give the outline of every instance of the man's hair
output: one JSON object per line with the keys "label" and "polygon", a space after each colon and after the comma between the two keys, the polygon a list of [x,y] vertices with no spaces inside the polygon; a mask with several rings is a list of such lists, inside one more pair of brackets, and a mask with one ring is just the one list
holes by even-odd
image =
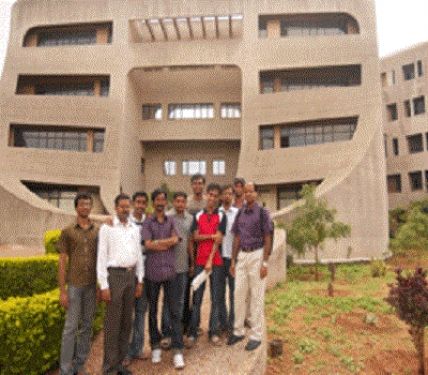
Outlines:
{"label": "man's hair", "polygon": [[173,196],[173,198],[174,200],[179,197],[184,197],[182,198],[187,199],[187,194],[185,192],[179,191],[177,192],[175,192]]}
{"label": "man's hair", "polygon": [[204,185],[206,182],[206,181],[205,177],[201,174],[195,174],[191,176],[190,182],[192,183],[197,180],[201,179]]}
{"label": "man's hair", "polygon": [[156,199],[156,197],[162,194],[167,198],[167,192],[164,190],[160,188],[156,189],[151,193],[151,199],[153,203],[155,199]]}
{"label": "man's hair", "polygon": [[74,199],[74,207],[77,208],[79,200],[90,200],[92,205],[93,201],[93,199],[90,193],[84,192],[80,192],[78,193],[77,193]]}
{"label": "man's hair", "polygon": [[212,191],[217,190],[219,194],[221,192],[221,188],[219,184],[215,183],[211,183],[207,186],[207,190],[206,188],[207,193],[208,193]]}
{"label": "man's hair", "polygon": [[242,186],[243,187],[244,187],[246,183],[245,179],[240,177],[235,177],[237,178],[234,178],[233,182],[233,186],[238,185],[236,184],[241,184]]}
{"label": "man's hair", "polygon": [[222,186],[221,189],[221,193],[225,193],[223,192],[229,189],[231,189],[233,192],[233,188],[232,184],[226,184]]}
{"label": "man's hair", "polygon": [[132,197],[132,201],[134,201],[139,197],[144,197],[148,202],[148,194],[146,192],[142,191],[137,191],[139,192],[135,192]]}
{"label": "man's hair", "polygon": [[118,206],[120,201],[123,200],[130,200],[130,199],[129,195],[128,195],[124,193],[120,193],[120,194],[116,196],[114,201],[115,205],[116,208]]}

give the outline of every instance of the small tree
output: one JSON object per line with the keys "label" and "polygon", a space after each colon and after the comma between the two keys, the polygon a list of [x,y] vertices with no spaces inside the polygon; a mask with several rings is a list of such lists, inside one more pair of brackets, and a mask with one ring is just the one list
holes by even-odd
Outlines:
{"label": "small tree", "polygon": [[390,285],[390,290],[389,295],[386,301],[395,308],[399,318],[407,323],[410,327],[409,333],[410,333],[418,354],[419,364],[419,374],[425,375],[424,342],[424,332],[425,328],[428,324],[428,284],[426,278],[427,272],[418,267],[413,274],[403,276],[401,270],[396,271],[397,275],[396,279],[398,283]]}
{"label": "small tree", "polygon": [[[324,244],[327,239],[336,239],[349,236],[351,231],[350,226],[341,222],[335,221],[336,210],[328,208],[326,200],[320,199],[315,197],[315,186],[311,185],[304,185],[300,194],[304,201],[303,205],[297,208],[297,215],[288,230],[287,237],[287,242],[296,250],[298,254],[304,254],[309,251],[314,253],[315,267],[315,278],[317,282],[319,279],[318,267],[319,263],[319,253],[323,248]],[[329,267],[331,278],[329,288],[329,293],[331,296],[333,292],[332,283],[334,279],[335,266]]]}

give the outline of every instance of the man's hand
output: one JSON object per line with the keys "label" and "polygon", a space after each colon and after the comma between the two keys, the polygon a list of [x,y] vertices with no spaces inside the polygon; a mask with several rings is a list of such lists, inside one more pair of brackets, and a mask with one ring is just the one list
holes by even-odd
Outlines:
{"label": "man's hand", "polygon": [[260,269],[260,278],[263,279],[267,276],[268,272],[268,268],[262,265]]}
{"label": "man's hand", "polygon": [[99,287],[97,285],[96,292],[96,302],[97,304],[101,302],[102,300],[101,291]]}
{"label": "man's hand", "polygon": [[113,217],[110,216],[106,218],[103,223],[111,227],[113,226]]}
{"label": "man's hand", "polygon": [[192,266],[189,266],[189,270],[188,273],[190,277],[193,277],[194,276],[195,268],[194,270],[194,265],[190,265]]}
{"label": "man's hand", "polygon": [[235,264],[232,260],[231,265],[229,271],[230,275],[234,278],[236,277],[236,273]]}
{"label": "man's hand", "polygon": [[63,308],[68,309],[68,295],[66,291],[61,291],[60,294],[60,303]]}
{"label": "man's hand", "polygon": [[110,289],[104,289],[102,290],[101,291],[101,297],[102,301],[106,302],[107,303],[111,302],[111,296]]}
{"label": "man's hand", "polygon": [[204,268],[207,273],[211,271],[212,269],[212,259],[208,259],[208,260]]}
{"label": "man's hand", "polygon": [[212,236],[212,241],[213,239],[215,243],[219,245],[223,244],[222,243],[222,237],[221,233],[219,233],[217,232],[216,234]]}
{"label": "man's hand", "polygon": [[135,291],[135,298],[140,298],[142,296],[143,288],[143,283],[137,283]]}

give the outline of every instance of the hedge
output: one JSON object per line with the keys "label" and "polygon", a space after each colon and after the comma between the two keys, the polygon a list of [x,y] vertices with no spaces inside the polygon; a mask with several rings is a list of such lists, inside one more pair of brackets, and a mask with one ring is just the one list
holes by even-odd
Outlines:
{"label": "hedge", "polygon": [[[59,304],[59,289],[30,297],[10,298],[0,303],[0,375],[12,374],[39,375],[50,369],[58,366],[61,343],[61,338],[65,314],[64,310]],[[103,305],[99,305],[94,325],[96,330],[100,329],[99,324],[102,320],[104,310]]]}
{"label": "hedge", "polygon": [[53,230],[49,230],[45,232],[44,237],[44,241],[45,253],[48,254],[58,254],[58,251],[56,245],[60,237],[62,231],[59,229],[55,229]]}
{"label": "hedge", "polygon": [[58,285],[57,280],[58,260],[58,256],[51,256],[45,256],[22,258],[0,258],[0,299],[6,299],[10,297],[25,297],[46,292],[55,289]]}

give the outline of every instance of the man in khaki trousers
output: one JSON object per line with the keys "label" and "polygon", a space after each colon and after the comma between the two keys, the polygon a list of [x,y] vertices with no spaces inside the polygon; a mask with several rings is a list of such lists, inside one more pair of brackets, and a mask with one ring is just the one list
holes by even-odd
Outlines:
{"label": "man in khaki trousers", "polygon": [[[266,278],[268,271],[268,259],[270,254],[272,243],[273,224],[268,212],[256,203],[257,194],[254,183],[248,182],[244,188],[246,202],[237,215],[232,230],[234,234],[233,251],[230,272],[235,278],[235,293],[234,297],[235,309],[235,320],[233,333],[228,340],[228,345],[233,345],[244,339],[245,333],[244,323],[248,302],[250,309],[250,322],[249,339],[245,347],[247,351],[255,350],[261,343],[263,335],[264,311],[264,299],[266,283]],[[246,300],[248,293],[250,298]]]}

